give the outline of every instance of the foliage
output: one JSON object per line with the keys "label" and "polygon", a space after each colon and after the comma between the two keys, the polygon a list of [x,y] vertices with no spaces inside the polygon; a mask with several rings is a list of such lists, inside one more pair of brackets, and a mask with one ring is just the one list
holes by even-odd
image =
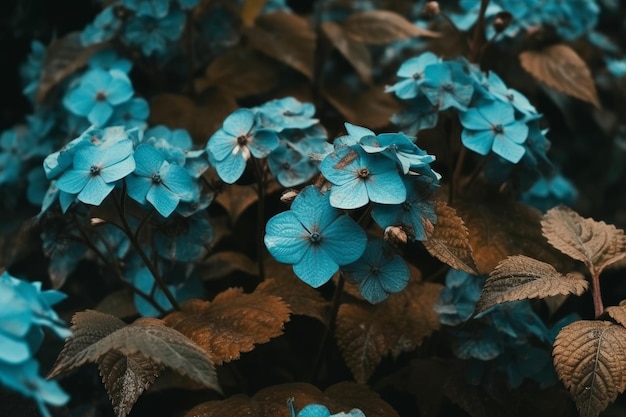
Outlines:
{"label": "foliage", "polygon": [[[41,29],[32,2],[15,3],[10,34],[31,50],[8,60],[16,77],[0,134],[0,266],[7,269],[0,276],[0,396],[18,395],[44,416],[117,415],[347,417],[417,415],[502,415],[597,416],[609,407],[622,413],[626,376],[626,288],[618,277],[626,263],[623,199],[626,123],[624,40],[626,6],[610,0],[353,1],[221,0],[117,0],[84,2],[67,27]],[[29,416],[10,401],[2,401],[0,414]],[[96,370],[87,364],[97,364],[104,390],[93,384]]]}

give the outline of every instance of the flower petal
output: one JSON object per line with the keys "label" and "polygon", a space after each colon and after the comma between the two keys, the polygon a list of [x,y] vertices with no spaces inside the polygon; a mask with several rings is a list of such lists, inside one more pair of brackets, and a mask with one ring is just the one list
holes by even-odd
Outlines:
{"label": "flower petal", "polygon": [[271,218],[266,225],[266,233],[264,238],[264,242],[269,252],[278,262],[287,263],[296,263],[300,261],[310,244],[309,235],[302,225],[293,211],[288,211],[279,214]]}

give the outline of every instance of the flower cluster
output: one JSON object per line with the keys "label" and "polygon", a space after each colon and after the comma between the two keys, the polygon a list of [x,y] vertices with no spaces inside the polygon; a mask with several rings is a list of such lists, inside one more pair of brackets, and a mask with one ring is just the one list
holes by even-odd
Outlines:
{"label": "flower cluster", "polygon": [[43,327],[48,328],[61,338],[68,338],[71,333],[57,315],[51,306],[60,302],[66,297],[63,293],[52,290],[41,291],[41,282],[30,283],[16,278],[4,271],[0,276],[0,347],[0,383],[7,387],[33,399],[41,412],[46,417],[50,416],[45,404],[56,406],[64,405],[69,399],[69,395],[63,392],[56,382],[46,380],[39,375],[39,364],[34,356],[44,340]]}
{"label": "flower cluster", "polygon": [[446,277],[446,284],[434,309],[439,315],[439,321],[447,327],[452,339],[452,347],[456,357],[468,360],[466,371],[467,378],[473,385],[478,385],[493,373],[504,374],[512,387],[518,387],[526,379],[532,379],[544,387],[557,382],[552,363],[551,348],[555,338],[562,327],[577,319],[576,315],[566,316],[549,329],[535,312],[528,300],[500,304],[471,318],[480,295],[484,279],[456,270],[450,270]]}
{"label": "flower cluster", "polygon": [[360,410],[355,408],[346,413],[347,412],[342,412],[334,414],[331,414],[327,407],[323,405],[319,404],[309,404],[304,407],[296,414],[295,409],[293,403],[293,399],[289,399],[287,404],[289,408],[290,413],[290,417],[365,417],[365,414]]}

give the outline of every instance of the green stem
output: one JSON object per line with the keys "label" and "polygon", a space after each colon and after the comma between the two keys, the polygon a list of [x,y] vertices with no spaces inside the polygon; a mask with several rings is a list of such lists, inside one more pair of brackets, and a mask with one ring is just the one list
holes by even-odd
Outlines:
{"label": "green stem", "polygon": [[113,198],[114,204],[122,225],[123,230],[129,239],[131,244],[142,260],[152,275],[157,285],[162,291],[174,309],[179,310],[181,309],[178,302],[170,291],[164,280],[159,273],[154,263],[151,262],[146,254],[141,247],[124,215],[124,198],[125,194],[122,194],[122,204],[117,199]]}

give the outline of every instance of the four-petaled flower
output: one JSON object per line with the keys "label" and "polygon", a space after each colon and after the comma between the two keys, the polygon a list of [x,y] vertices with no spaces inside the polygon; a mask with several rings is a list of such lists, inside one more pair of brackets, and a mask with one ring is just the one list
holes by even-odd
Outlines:
{"label": "four-petaled flower", "polygon": [[239,109],[225,119],[223,125],[209,140],[206,148],[211,162],[215,167],[220,178],[227,183],[233,183],[239,179],[245,170],[246,163],[252,154],[255,158],[264,158],[279,145],[279,139],[275,132],[257,127],[255,114],[250,109]]}
{"label": "four-petaled flower", "polygon": [[319,287],[329,280],[339,267],[353,262],[359,258],[365,249],[367,242],[366,233],[352,219],[330,205],[328,194],[323,194],[313,186],[307,186],[293,201],[291,210],[279,214],[271,218],[266,226],[265,244],[272,256],[279,262],[293,264],[293,269],[297,276],[312,287]]}

